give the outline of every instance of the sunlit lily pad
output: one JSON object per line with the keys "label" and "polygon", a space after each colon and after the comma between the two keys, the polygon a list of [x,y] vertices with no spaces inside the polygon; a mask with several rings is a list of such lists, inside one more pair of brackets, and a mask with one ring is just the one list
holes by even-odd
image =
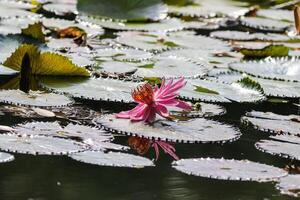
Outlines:
{"label": "sunlit lily pad", "polygon": [[15,6],[16,4],[12,6],[10,3],[12,1],[8,1],[10,2],[2,3],[0,5],[0,17],[1,19],[17,17],[24,17],[31,16],[35,17],[39,15],[38,14],[28,11],[24,9],[19,8]]}
{"label": "sunlit lily pad", "polygon": [[58,138],[39,136],[32,137],[15,135],[13,134],[2,134],[0,137],[0,149],[4,151],[19,153],[25,154],[42,155],[64,155],[81,151],[85,150],[85,146],[80,143],[75,142],[71,140],[69,140]]}
{"label": "sunlit lily pad", "polygon": [[256,148],[262,151],[273,155],[277,155],[281,157],[298,160],[300,160],[300,138],[299,136],[287,135],[278,135],[274,136],[271,136],[270,139],[266,140],[261,140],[255,144]]}
{"label": "sunlit lily pad", "polygon": [[144,50],[153,51],[159,51],[166,50],[170,48],[173,48],[178,47],[180,46],[172,41],[169,41],[166,35],[161,33],[146,33],[133,31],[131,32],[122,32],[118,33],[118,35],[117,42],[122,44],[128,46]]}
{"label": "sunlit lily pad", "polygon": [[58,137],[72,139],[74,138],[85,144],[89,146],[90,149],[97,150],[105,150],[107,147],[108,149],[121,150],[126,149],[126,147],[124,146],[111,143],[113,136],[109,133],[103,130],[99,130],[99,129],[83,125],[69,124],[63,128],[58,122],[33,122],[31,123],[21,124],[14,127],[14,131],[20,135],[35,136],[43,136]]}
{"label": "sunlit lily pad", "polygon": [[21,34],[22,30],[22,29],[26,28],[31,24],[33,24],[39,21],[39,18],[30,16],[28,17],[27,17],[9,18],[1,20],[0,30],[0,34],[2,35],[15,34]]}
{"label": "sunlit lily pad", "polygon": [[292,26],[293,24],[288,22],[275,20],[271,19],[262,18],[252,17],[246,17],[242,19],[241,20],[241,24],[248,27],[266,31],[283,32]]}
{"label": "sunlit lily pad", "polygon": [[246,87],[238,83],[227,84],[219,82],[205,80],[189,79],[186,85],[180,92],[180,97],[185,99],[198,101],[215,102],[255,102],[264,100],[263,94],[259,91],[250,87]]}
{"label": "sunlit lily pad", "polygon": [[134,75],[141,77],[165,77],[169,78],[185,76],[183,77],[200,77],[204,76],[207,72],[207,68],[205,66],[195,63],[189,62],[187,59],[174,57],[156,57],[157,61],[154,61],[152,65],[141,65],[137,71]]}
{"label": "sunlit lily pad", "polygon": [[98,17],[111,18],[119,20],[141,21],[152,20],[159,20],[164,19],[167,15],[167,7],[159,0],[121,0],[123,1],[113,0],[109,1],[103,0],[78,0],[78,7],[79,11],[86,14],[98,16]]}
{"label": "sunlit lily pad", "polygon": [[104,60],[115,60],[122,61],[135,62],[140,61],[147,60],[152,58],[152,54],[148,52],[140,50],[135,49],[117,48],[107,48],[105,49],[97,49],[96,51],[96,55],[97,59]]}
{"label": "sunlit lily pad", "polygon": [[50,93],[39,91],[29,91],[29,93],[28,94],[20,90],[0,90],[0,102],[9,104],[20,105],[32,106],[43,107],[57,107],[66,106],[72,103],[73,101],[69,98],[63,95],[61,95]]}
{"label": "sunlit lily pad", "polygon": [[181,111],[180,109],[174,108],[170,108],[170,111],[171,115],[179,116],[196,117],[209,117],[218,116],[222,115],[226,113],[226,109],[223,107],[215,104],[201,103],[199,106],[198,111],[196,108],[189,112]]}
{"label": "sunlit lily pad", "polygon": [[[281,115],[269,112],[264,113],[266,112],[251,111],[253,112],[248,112],[245,117],[242,117],[242,122],[251,125],[256,129],[267,132],[274,133],[278,133],[276,134],[282,133],[296,135],[300,135],[300,116],[298,115]],[[298,119],[299,121],[296,120]]]}
{"label": "sunlit lily pad", "polygon": [[86,151],[78,153],[77,153],[70,155],[71,158],[80,162],[96,165],[103,166],[120,167],[137,168],[141,168],[154,166],[153,162],[152,161],[148,159],[143,157],[125,153],[117,152],[107,152],[107,153],[100,151]]}
{"label": "sunlit lily pad", "polygon": [[230,73],[218,74],[217,77],[211,77],[207,79],[212,80],[218,80],[218,81],[226,83],[231,84],[235,82],[239,82],[242,79],[246,77],[256,82],[260,85],[263,90],[263,92],[266,96],[275,97],[283,97],[296,98],[300,97],[300,82],[282,81],[267,79],[252,77],[248,77],[247,75],[236,72],[236,73],[232,72]]}
{"label": "sunlit lily pad", "polygon": [[119,119],[112,115],[105,115],[105,116],[97,118],[93,121],[98,124],[102,126],[107,130],[113,131],[113,132],[142,137],[157,140],[188,143],[215,143],[213,142],[222,143],[228,141],[234,141],[240,137],[240,132],[238,131],[230,125],[223,124],[215,121],[209,120],[202,118],[197,118],[192,120],[186,121],[182,121],[178,122],[163,120],[159,120],[150,125],[146,124],[142,122],[132,122],[127,119]]}
{"label": "sunlit lily pad", "polygon": [[75,15],[78,13],[76,4],[74,3],[64,3],[54,2],[56,3],[51,3],[45,4],[43,5],[43,9],[49,12],[51,12],[58,16]]}
{"label": "sunlit lily pad", "polygon": [[300,175],[288,175],[288,176],[281,178],[280,178],[279,182],[276,186],[277,190],[278,188],[282,194],[291,195],[289,196],[299,197],[300,195]]}
{"label": "sunlit lily pad", "polygon": [[13,155],[6,153],[0,152],[0,163],[10,162],[14,160],[15,159]]}
{"label": "sunlit lily pad", "polygon": [[238,31],[232,31],[226,30],[228,31],[215,31],[210,34],[210,36],[217,38],[226,40],[243,41],[251,41],[255,40],[268,41],[288,41],[294,39],[284,34],[268,33],[267,34],[261,33],[253,33]]}
{"label": "sunlit lily pad", "polygon": [[8,68],[0,64],[0,75],[14,75],[20,72],[17,71],[9,68]]}
{"label": "sunlit lily pad", "polygon": [[211,70],[210,69],[209,73],[216,68],[213,67],[219,67],[224,69],[224,70],[228,69],[228,64],[234,62],[240,61],[240,60],[243,56],[242,54],[238,53],[230,52],[230,53],[226,51],[229,56],[223,55],[225,56],[215,56],[219,53],[223,54],[222,53],[223,51],[203,49],[199,48],[200,49],[174,49],[166,51],[162,53],[161,52],[161,56],[168,56],[182,58],[180,57],[185,58],[197,63],[202,64],[206,66],[209,66]]}
{"label": "sunlit lily pad", "polygon": [[274,79],[283,80],[295,81],[299,81],[300,79],[300,60],[297,58],[266,58],[265,60],[257,61],[248,61],[238,62],[230,64],[230,68],[237,71],[244,72],[250,75],[258,77]]}
{"label": "sunlit lily pad", "polygon": [[80,79],[76,78],[72,79],[70,78],[66,80],[65,78],[46,78],[46,77],[41,80],[44,86],[53,90],[59,93],[65,93],[70,95],[73,97],[82,98],[86,99],[107,101],[126,102],[126,103],[133,102],[131,95],[131,90],[137,87],[140,83],[128,82],[119,80],[98,78],[99,79],[84,79],[80,78]]}
{"label": "sunlit lily pad", "polygon": [[229,160],[225,159],[203,158],[197,158],[193,159],[182,159],[178,161],[173,162],[173,167],[177,170],[186,174],[191,175],[209,178],[216,179],[224,180],[245,181],[249,181],[268,182],[276,180],[287,175],[287,172],[279,168],[264,164],[254,162],[247,160]]}
{"label": "sunlit lily pad", "polygon": [[95,18],[89,17],[82,15],[78,17],[78,18],[84,21],[90,22],[101,26],[108,29],[118,30],[122,30],[143,31],[147,31],[151,32],[158,31],[162,32],[173,31],[181,30],[185,27],[184,26],[179,19],[173,18],[161,20],[159,22],[143,23],[115,22],[111,20],[106,20]]}

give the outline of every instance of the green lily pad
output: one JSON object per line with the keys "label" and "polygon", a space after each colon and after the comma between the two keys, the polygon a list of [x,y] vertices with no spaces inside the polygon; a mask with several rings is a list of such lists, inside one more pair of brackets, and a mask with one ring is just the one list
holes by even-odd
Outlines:
{"label": "green lily pad", "polygon": [[103,0],[78,0],[78,7],[79,11],[89,15],[93,15],[98,17],[111,18],[120,20],[137,21],[156,20],[160,20],[165,18],[167,14],[167,9],[165,5],[159,0],[113,0],[109,1]]}
{"label": "green lily pad", "polygon": [[240,51],[245,57],[250,58],[263,58],[271,56],[272,57],[281,57],[288,56],[289,50],[289,48],[283,45],[271,45],[266,47],[265,47],[262,49],[241,49]]}
{"label": "green lily pad", "polygon": [[25,44],[19,47],[3,64],[4,65],[11,68],[15,70],[20,70],[23,58],[26,53],[29,55],[32,74],[47,75],[55,75],[76,76],[90,76],[90,74],[87,70],[76,65],[71,62],[67,57],[57,54],[48,52],[40,53],[37,46]]}

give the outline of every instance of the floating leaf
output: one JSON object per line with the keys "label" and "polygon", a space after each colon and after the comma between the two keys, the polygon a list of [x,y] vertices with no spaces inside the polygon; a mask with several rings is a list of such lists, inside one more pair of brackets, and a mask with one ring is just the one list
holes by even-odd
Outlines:
{"label": "floating leaf", "polygon": [[[191,79],[188,80],[186,85],[180,92],[180,97],[184,99],[199,101],[199,100],[203,101],[212,102],[229,102],[233,101],[236,102],[254,102],[263,100],[264,98],[260,91],[254,89],[250,87],[246,87],[238,83],[227,84],[213,81],[203,80]],[[201,90],[198,88],[202,88]]]}
{"label": "floating leaf", "polygon": [[79,78],[70,79],[66,80],[65,78],[49,78],[43,77],[41,80],[44,86],[52,89],[56,91],[56,92],[69,94],[73,97],[88,99],[97,100],[107,101],[126,102],[126,103],[133,102],[131,95],[131,90],[137,87],[140,83],[128,82],[119,80],[111,79],[97,78],[99,79],[85,79]]}
{"label": "floating leaf", "polygon": [[202,103],[200,104],[199,102],[199,106],[195,105],[193,110],[189,112],[185,112],[175,108],[170,108],[170,111],[171,115],[180,116],[184,116],[196,118],[201,117],[208,117],[219,116],[225,114],[226,112],[225,108],[221,106],[213,104]]}
{"label": "floating leaf", "polygon": [[56,75],[79,76],[90,76],[89,72],[85,69],[78,66],[74,64],[66,57],[58,54],[47,52],[41,54],[36,46],[32,45],[24,44],[19,47],[4,63],[4,65],[11,68],[16,70],[20,70],[21,64],[23,58],[26,53],[29,55],[31,68],[32,70],[32,74],[47,75]]}
{"label": "floating leaf", "polygon": [[240,51],[245,57],[250,58],[262,58],[270,56],[273,57],[281,57],[288,56],[289,50],[289,48],[283,45],[270,45],[266,47],[265,47],[262,49],[246,49],[242,48]]}
{"label": "floating leaf", "polygon": [[232,63],[228,66],[232,69],[236,71],[244,72],[252,76],[266,78],[280,80],[299,81],[300,79],[300,60],[297,58],[290,58],[284,57],[286,58],[267,58],[263,60],[257,61],[244,61],[240,62]]}
{"label": "floating leaf", "polygon": [[256,148],[262,151],[273,155],[277,155],[281,157],[298,160],[300,160],[300,137],[291,135],[277,135],[275,136],[271,136],[269,140],[262,140],[258,142],[255,144]]}
{"label": "floating leaf", "polygon": [[255,40],[256,38],[254,34],[249,34],[249,32],[236,31],[232,31],[226,30],[228,31],[215,31],[210,34],[211,37],[215,37],[220,39],[233,40],[240,40],[242,41]]}
{"label": "floating leaf", "polygon": [[4,163],[13,161],[15,159],[13,155],[6,153],[0,152],[0,163]]}
{"label": "floating leaf", "polygon": [[279,182],[276,186],[277,189],[283,194],[289,195],[295,197],[299,197],[300,195],[300,175],[290,175],[280,178]]}
{"label": "floating leaf", "polygon": [[39,136],[32,137],[15,135],[11,134],[2,134],[0,137],[0,149],[4,151],[19,153],[25,154],[42,155],[64,155],[81,151],[85,150],[85,146],[84,146],[79,143],[69,140],[58,138]]}
{"label": "floating leaf", "polygon": [[262,18],[250,17],[246,17],[242,19],[241,20],[241,24],[248,27],[266,31],[283,32],[293,25],[292,24],[292,23],[281,21],[270,19]]}
{"label": "floating leaf", "polygon": [[98,35],[102,35],[104,32],[103,28],[98,25],[90,23],[83,21],[75,22],[73,21],[56,18],[45,18],[45,17],[41,19],[41,20],[44,26],[48,28],[57,30],[61,29],[65,29],[69,27],[76,27],[81,29],[85,31],[88,37],[90,37]]}
{"label": "floating leaf", "polygon": [[0,33],[3,35],[16,34],[20,34],[22,33],[22,29],[25,29],[34,24],[39,22],[39,18],[38,17],[26,16],[28,17],[11,18],[3,19],[1,20]]}
{"label": "floating leaf", "polygon": [[105,49],[96,49],[97,59],[104,60],[115,60],[119,61],[136,62],[152,59],[152,54],[148,52],[140,50],[135,49],[117,48],[107,48]]}
{"label": "floating leaf", "polygon": [[267,132],[272,133],[278,133],[276,134],[282,133],[296,135],[300,135],[300,123],[294,120],[300,118],[300,116],[296,115],[279,115],[274,113],[268,112],[263,112],[253,111],[247,113],[246,116],[241,119],[243,123],[251,125],[256,129]]}
{"label": "floating leaf", "polygon": [[167,9],[165,5],[159,0],[121,0],[123,1],[115,0],[108,1],[104,0],[78,0],[78,7],[79,11],[87,14],[94,15],[101,17],[133,21],[159,20],[166,18],[167,14]]}
{"label": "floating leaf", "polygon": [[56,94],[43,92],[39,91],[29,91],[29,93],[28,94],[22,91],[18,90],[0,90],[0,102],[5,103],[17,105],[35,106],[40,107],[57,107],[66,106],[72,103],[71,99],[65,96]]}
{"label": "floating leaf", "polygon": [[73,3],[65,2],[67,3],[61,2],[63,3],[58,2],[51,3],[45,4],[43,5],[43,9],[46,11],[53,13],[58,16],[64,17],[65,16],[72,16],[77,14],[78,12],[76,7],[76,3],[71,2]]}
{"label": "floating leaf", "polygon": [[179,19],[175,18],[171,18],[169,19],[167,18],[158,22],[145,23],[123,22],[115,22],[111,20],[106,20],[95,18],[89,17],[82,15],[77,18],[81,20],[88,22],[93,23],[108,29],[119,30],[123,30],[144,31],[153,32],[158,31],[162,32],[173,31],[181,30],[185,27],[184,26]]}
{"label": "floating leaf", "polygon": [[101,151],[86,151],[84,152],[78,153],[70,155],[71,158],[80,162],[82,162],[95,165],[104,166],[118,167],[139,168],[150,167],[154,166],[154,165],[152,161],[148,159],[143,157],[125,153],[117,152],[111,152],[105,153]]}
{"label": "floating leaf", "polygon": [[38,40],[44,43],[45,41],[45,36],[42,30],[42,24],[43,23],[39,22],[34,24],[29,24],[28,28],[22,29],[22,34],[33,38]]}
{"label": "floating leaf", "polygon": [[173,162],[173,167],[177,170],[186,174],[191,175],[209,178],[216,179],[224,180],[245,181],[249,181],[268,182],[278,180],[278,179],[287,175],[287,172],[279,168],[264,164],[254,162],[247,160],[229,160],[225,159],[203,158],[196,158],[194,159],[182,159],[178,161]]}
{"label": "floating leaf", "polygon": [[185,77],[201,77],[205,75],[207,71],[206,67],[202,65],[193,63],[188,61],[188,60],[183,58],[169,57],[156,57],[157,61],[153,63],[153,66],[149,67],[141,67],[133,74],[140,77],[164,77],[171,78],[184,76]]}
{"label": "floating leaf", "polygon": [[240,137],[240,133],[236,129],[229,125],[222,124],[218,122],[199,118],[187,121],[181,121],[177,122],[164,120],[159,120],[149,125],[142,122],[132,122],[127,119],[119,119],[112,115],[106,115],[97,119],[93,120],[98,124],[104,126],[105,129],[118,133],[124,133],[122,134],[137,136],[155,140],[159,140],[175,142],[192,143],[214,143],[212,142],[222,143],[228,141],[234,141]]}
{"label": "floating leaf", "polygon": [[124,146],[111,143],[113,136],[109,133],[103,130],[99,130],[99,129],[87,126],[70,124],[62,128],[58,122],[33,122],[31,123],[21,124],[16,126],[13,131],[21,135],[34,136],[46,136],[66,138],[70,139],[75,138],[81,142],[87,145],[94,150],[106,150],[106,148],[110,149],[119,150],[123,150],[127,148]]}

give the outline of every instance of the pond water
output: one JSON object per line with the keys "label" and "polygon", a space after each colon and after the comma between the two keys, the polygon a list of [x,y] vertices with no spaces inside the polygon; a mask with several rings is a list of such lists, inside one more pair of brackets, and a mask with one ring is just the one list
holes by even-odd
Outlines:
{"label": "pond water", "polygon": [[[0,164],[0,199],[7,200],[25,199],[30,200],[88,199],[123,200],[153,199],[162,200],[208,200],[212,199],[239,200],[255,199],[262,200],[281,200],[296,199],[295,197],[284,195],[276,187],[276,181],[263,183],[246,181],[239,181],[219,180],[184,174],[172,168],[173,158],[161,151],[159,158],[155,163],[155,167],[146,167],[141,169],[116,167],[99,166],[76,161],[67,156],[32,155],[12,153],[15,157],[14,161]],[[266,98],[274,95],[263,94],[265,98],[258,101],[254,98],[260,98],[261,91],[255,93],[247,99],[237,100],[240,94],[233,89],[229,89],[223,94],[221,89],[217,87],[207,93],[214,92],[229,102],[216,102],[227,110],[225,115],[211,117],[210,119],[232,126],[240,130],[242,136],[236,141],[220,144],[189,144],[175,143],[176,153],[180,158],[220,158],[240,160],[244,159],[277,167],[282,169],[289,165],[300,166],[299,160],[284,158],[259,151],[255,146],[256,142],[269,138],[269,134],[254,129],[241,123],[241,119],[247,112],[254,111],[271,112],[282,115],[300,115],[299,96],[295,98]],[[120,70],[110,67],[126,61],[115,59],[120,56],[141,58],[137,53],[147,57],[146,51],[133,53],[128,55],[117,52],[110,53],[96,59],[103,49],[113,47],[134,49],[136,47],[155,54],[168,54],[169,50],[176,52],[177,47],[190,49],[194,35],[187,40],[181,39],[189,36],[190,32],[169,36],[162,35],[154,42],[149,40],[145,42],[143,38],[139,41],[134,41],[137,37],[156,37],[152,30],[159,26],[136,28],[145,22],[145,20],[126,27],[133,30],[151,31],[148,36],[143,32],[138,35],[127,35],[117,23],[100,24],[104,26],[102,35],[86,39],[89,46],[98,50],[90,54],[77,47],[72,40],[61,42],[52,40],[53,33],[48,33],[46,38],[49,43],[48,48],[41,45],[40,49],[58,52],[79,63],[93,62],[101,65],[84,65],[97,77],[107,75],[100,69],[110,69],[114,72]],[[80,78],[72,82],[72,78],[62,78],[63,80],[52,78],[38,77],[30,83],[31,89],[42,89],[49,88],[59,93],[61,88],[68,84],[67,91],[75,100],[78,107],[84,107],[85,111],[89,109],[102,113],[114,113],[129,109],[133,105],[103,101],[106,97],[119,99],[118,93],[114,97],[114,86],[107,89],[107,93],[97,99],[87,96],[100,89],[91,83],[84,87],[76,88],[76,84],[84,80]],[[211,32],[219,30],[234,30],[264,33],[277,33],[286,36],[286,31],[254,29],[250,26],[243,27],[234,23],[239,19],[232,17],[222,27],[219,23],[211,22],[198,28],[191,28],[199,35],[209,36]],[[231,59],[238,62],[241,57],[227,55],[228,48],[217,42],[210,42],[205,40],[203,52],[212,50],[215,45],[220,50],[216,60],[210,60],[206,62],[218,66],[205,71],[218,76],[217,70],[228,72],[227,61],[225,68],[219,60]],[[16,112],[4,113],[0,111],[0,125],[12,126],[33,121],[52,121],[59,120],[64,124],[77,121],[76,117],[69,121],[65,118],[32,117],[27,118],[16,116]],[[79,5],[79,12],[87,12],[94,15],[99,11],[107,15],[108,12],[120,12],[130,8],[129,3],[125,3],[124,8],[107,8],[110,4],[89,0],[80,0]],[[73,19],[75,14],[65,14],[63,9],[69,9],[68,5],[64,7],[58,3],[75,2],[71,1],[49,1],[58,5],[49,8],[45,6],[40,13],[47,17],[59,16],[65,19]],[[154,64],[142,60],[136,61],[144,66],[137,67],[134,62],[125,64],[125,72],[131,72],[132,67],[136,76],[145,77],[149,76],[147,69],[152,69]],[[161,20],[160,6],[154,11],[137,8],[129,15],[134,20],[142,17]],[[0,69],[0,87],[6,89],[18,89],[19,79],[10,82],[11,77],[4,76]],[[180,69],[171,68],[179,62],[184,64],[189,63],[192,67],[196,63],[176,58],[174,62],[167,66],[170,61],[160,62],[161,67],[171,67],[168,76],[173,77]],[[116,134],[114,142],[118,144],[128,145],[128,136]],[[274,1],[250,1],[248,7],[260,3],[263,8],[273,6]],[[282,74],[283,80],[298,79],[300,72],[296,70],[291,73]],[[183,18],[188,22],[190,18],[205,18],[201,16],[184,16],[185,10],[181,14],[169,13],[170,17]],[[151,148],[144,156],[150,159],[155,159],[155,150]],[[5,50],[0,55],[2,64],[13,51],[9,52]],[[125,14],[114,13],[110,16],[123,20],[129,16]],[[188,77],[192,77],[195,73],[192,68],[182,72]],[[196,48],[185,54],[186,55],[201,49],[202,44],[195,44]],[[227,5],[227,0],[215,1],[216,5]],[[154,75],[159,76],[168,70],[154,71]],[[293,48],[294,54],[299,55],[299,48]],[[217,28],[207,29],[208,25],[218,25]],[[82,117],[84,111],[79,111],[76,116]],[[115,39],[120,35],[124,37],[123,41]],[[129,153],[138,155],[135,150],[130,149]],[[0,30],[0,34],[5,38],[9,37]],[[157,29],[167,29],[169,25],[173,28],[170,24]],[[242,98],[246,95],[247,91],[242,91]],[[192,10],[186,10],[187,15],[191,14]],[[1,109],[9,104],[2,103]],[[167,48],[161,51],[155,47]],[[75,84],[75,90],[68,89]],[[87,125],[93,125],[88,118]],[[232,81],[235,75],[226,80]],[[276,74],[269,70],[270,76]],[[196,78],[202,77],[200,71]],[[7,44],[2,42],[1,49]],[[115,0],[110,3],[121,3]],[[205,55],[204,59],[212,59]],[[211,102],[211,98],[203,101]],[[245,73],[252,75],[250,70]],[[82,15],[79,21],[85,19]],[[280,19],[282,23],[288,21]],[[71,47],[62,50],[66,46]],[[96,30],[92,27],[91,32]],[[15,104],[16,99],[11,102]],[[90,88],[92,92],[88,94]]]}

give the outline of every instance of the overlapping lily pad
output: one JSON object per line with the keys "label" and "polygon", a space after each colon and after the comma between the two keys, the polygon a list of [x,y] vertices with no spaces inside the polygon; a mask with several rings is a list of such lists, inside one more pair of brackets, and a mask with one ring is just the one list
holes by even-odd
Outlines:
{"label": "overlapping lily pad", "polygon": [[203,118],[199,118],[187,121],[179,121],[179,122],[164,120],[165,119],[158,120],[152,124],[149,125],[142,122],[132,122],[127,119],[119,119],[112,115],[105,115],[102,117],[97,118],[93,121],[98,124],[102,126],[107,130],[113,131],[113,132],[142,137],[157,140],[188,143],[222,143],[228,141],[232,141],[238,139],[240,136],[240,132],[236,129],[230,125],[226,125],[215,121],[209,120]]}
{"label": "overlapping lily pad", "polygon": [[[181,109],[174,108],[170,108],[170,111],[171,115],[180,116],[184,116],[196,118],[199,117],[209,117],[218,116],[222,115],[226,113],[226,109],[224,107],[214,104],[202,103],[200,104],[199,102],[198,108],[194,108],[192,111],[188,112],[179,110]],[[196,104],[195,107],[197,106]]]}
{"label": "overlapping lily pad", "polygon": [[278,188],[282,194],[291,195],[289,196],[299,197],[300,195],[300,175],[288,175],[288,176],[281,178],[279,182],[276,186],[277,190]]}
{"label": "overlapping lily pad", "polygon": [[275,97],[283,97],[296,98],[300,97],[300,82],[282,81],[267,79],[252,77],[245,76],[245,74],[243,74],[236,72],[237,73],[232,72],[234,73],[230,73],[218,74],[217,77],[209,78],[207,79],[212,80],[218,80],[218,81],[230,84],[235,82],[239,82],[241,80],[246,77],[249,79],[254,81],[260,85],[263,91],[263,92],[266,96]]}
{"label": "overlapping lily pad", "polygon": [[97,59],[104,60],[112,60],[123,61],[136,62],[141,61],[148,60],[152,58],[152,54],[148,52],[140,50],[135,49],[117,48],[107,48],[105,49],[97,49],[96,51],[96,55]]}
{"label": "overlapping lily pad", "polygon": [[57,107],[66,106],[72,103],[73,101],[69,98],[63,95],[61,95],[39,91],[29,91],[29,93],[26,93],[20,90],[0,90],[0,102],[9,104],[20,105],[32,106],[41,107]]}
{"label": "overlapping lily pad", "polygon": [[299,58],[295,57],[291,58],[266,58],[265,60],[257,61],[248,61],[238,62],[230,64],[230,68],[237,71],[244,72],[250,75],[258,77],[274,79],[281,80],[295,81],[299,81],[300,79],[300,64]]}
{"label": "overlapping lily pad", "polygon": [[265,112],[251,111],[253,112],[248,112],[245,117],[242,117],[242,122],[246,124],[251,125],[256,129],[267,132],[274,133],[282,133],[296,135],[300,135],[300,116],[298,115],[281,115],[269,112]]}
{"label": "overlapping lily pad", "polygon": [[85,150],[85,146],[83,144],[79,143],[69,140],[58,138],[39,136],[32,137],[15,135],[13,134],[2,134],[0,137],[0,149],[4,151],[19,153],[23,154],[44,155],[65,155],[71,153],[79,152]]}
{"label": "overlapping lily pad", "polygon": [[250,17],[246,17],[242,19],[241,20],[241,24],[248,27],[261,30],[268,31],[279,32],[283,32],[292,26],[293,24],[288,22],[276,20],[264,18]]}
{"label": "overlapping lily pad", "polygon": [[107,152],[107,153],[100,151],[85,151],[83,152],[77,153],[70,155],[71,158],[80,162],[82,162],[95,165],[103,166],[118,167],[139,168],[149,167],[154,166],[153,162],[152,161],[148,159],[143,157],[125,153],[117,152]]}
{"label": "overlapping lily pad", "polygon": [[256,14],[261,17],[272,19],[283,21],[295,22],[294,21],[294,17],[293,12],[289,11],[291,10],[277,9],[259,9]]}
{"label": "overlapping lily pad", "polygon": [[189,79],[186,85],[180,92],[180,97],[184,99],[192,100],[196,101],[217,102],[253,102],[262,101],[264,98],[263,94],[259,91],[253,88],[243,86],[239,83],[226,84],[224,83],[212,81],[205,80]]}
{"label": "overlapping lily pad", "polygon": [[102,78],[94,79],[70,78],[67,80],[63,78],[46,78],[46,77],[41,80],[44,86],[55,91],[55,92],[68,94],[74,97],[95,100],[109,101],[122,102],[127,102],[125,103],[133,102],[131,95],[131,90],[137,87],[141,83],[129,82],[119,80],[111,79],[106,79]]}
{"label": "overlapping lily pad", "polygon": [[157,31],[161,32],[176,31],[181,30],[185,27],[184,26],[179,19],[175,18],[167,18],[158,22],[145,23],[123,22],[116,22],[111,20],[107,20],[80,15],[79,17],[78,15],[78,19],[96,24],[108,29],[119,30],[145,31],[150,32]]}
{"label": "overlapping lily pad", "polygon": [[58,122],[33,122],[31,123],[22,124],[15,126],[13,131],[21,135],[36,136],[44,136],[55,137],[66,138],[70,139],[74,138],[85,144],[89,146],[90,149],[95,150],[103,150],[108,149],[123,150],[127,148],[124,146],[111,143],[113,136],[109,133],[103,130],[99,130],[99,129],[83,125],[69,124],[63,128]]}
{"label": "overlapping lily pad", "polygon": [[279,168],[246,160],[229,160],[225,159],[203,158],[197,158],[193,159],[182,159],[178,161],[173,162],[173,167],[177,170],[186,174],[191,175],[209,178],[215,179],[226,180],[245,181],[249,181],[268,182],[276,180],[287,175],[287,172]]}
{"label": "overlapping lily pad", "polygon": [[174,57],[156,57],[157,60],[153,62],[152,66],[148,64],[139,66],[138,70],[136,71],[134,75],[141,77],[161,77],[174,78],[183,76],[186,77],[202,77],[207,73],[207,69],[205,66],[198,64],[190,62],[187,59]]}
{"label": "overlapping lily pad", "polygon": [[271,136],[270,139],[266,140],[262,140],[258,142],[255,144],[256,148],[262,151],[273,155],[277,155],[281,157],[298,160],[300,160],[300,138],[299,136],[291,135],[277,135],[275,136]]}

